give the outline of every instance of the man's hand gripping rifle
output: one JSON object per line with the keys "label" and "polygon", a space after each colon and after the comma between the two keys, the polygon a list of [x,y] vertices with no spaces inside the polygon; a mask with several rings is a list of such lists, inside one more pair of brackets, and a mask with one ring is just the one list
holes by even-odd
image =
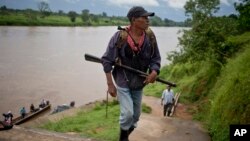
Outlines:
{"label": "man's hand gripping rifle", "polygon": [[[117,62],[116,64],[115,62],[115,66],[118,66],[127,70],[132,71],[130,72],[136,73],[142,77],[146,78],[149,74],[148,74],[144,72],[130,67]],[[88,61],[99,63],[101,63],[101,59],[92,55],[86,54],[85,55],[85,60]],[[173,87],[176,87],[176,84],[168,81],[166,81],[158,77],[157,76],[156,81],[169,85]]]}

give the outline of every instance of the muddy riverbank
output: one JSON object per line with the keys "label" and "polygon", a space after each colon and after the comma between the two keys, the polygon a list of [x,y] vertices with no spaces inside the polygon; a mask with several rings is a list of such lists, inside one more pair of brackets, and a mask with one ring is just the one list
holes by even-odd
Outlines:
{"label": "muddy riverbank", "polygon": [[[176,111],[172,117],[163,117],[162,110],[163,107],[160,104],[160,99],[152,97],[148,97],[144,96],[142,101],[152,108],[152,114],[147,114],[143,113],[137,127],[130,137],[130,141],[153,141],[151,140],[159,141],[163,141],[167,140],[172,141],[209,141],[211,140],[208,134],[202,127],[200,123],[192,120],[192,115],[187,112],[188,106],[180,103],[177,104]],[[60,113],[53,115],[46,115],[42,117],[31,122],[25,124],[21,126],[16,126],[12,129],[7,131],[0,131],[0,141],[14,141],[25,140],[29,141],[33,140],[40,141],[64,141],[68,140],[81,141],[94,141],[93,139],[81,137],[77,134],[73,133],[61,134],[63,133],[50,132],[35,128],[36,126],[45,122],[49,120],[55,121],[60,119],[66,116],[73,115],[83,108],[86,109],[92,107],[91,103],[90,105],[78,108],[76,108]]]}

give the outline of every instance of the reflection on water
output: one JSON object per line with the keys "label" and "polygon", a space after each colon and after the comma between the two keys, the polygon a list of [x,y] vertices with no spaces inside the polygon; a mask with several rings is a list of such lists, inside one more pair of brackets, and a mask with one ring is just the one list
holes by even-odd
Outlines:
{"label": "reflection on water", "polygon": [[[2,26],[0,29],[0,90],[0,112],[2,113],[11,110],[17,115],[20,107],[24,106],[28,109],[30,104],[34,103],[37,107],[42,99],[48,99],[54,107],[65,103],[67,104],[71,101],[76,101],[76,107],[95,100],[105,98],[106,85],[105,76],[102,70],[102,66],[99,64],[88,62],[84,60],[84,53],[88,53],[100,57],[104,52],[110,38],[116,31],[116,27],[14,27]],[[154,32],[155,32],[162,57],[162,64],[166,64],[166,52],[175,50],[177,43],[177,32],[180,28],[163,28],[153,27]]]}

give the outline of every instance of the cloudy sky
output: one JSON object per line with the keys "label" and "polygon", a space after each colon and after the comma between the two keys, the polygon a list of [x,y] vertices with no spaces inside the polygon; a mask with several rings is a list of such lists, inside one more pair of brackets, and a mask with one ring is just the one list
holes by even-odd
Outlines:
{"label": "cloudy sky", "polygon": [[[115,15],[113,16],[126,16],[127,12],[131,6],[139,5],[144,7],[148,11],[155,12],[155,14],[163,19],[166,18],[176,21],[183,21],[187,18],[184,13],[185,13],[183,6],[187,0],[0,0],[0,6],[7,6],[7,8],[20,9],[25,9],[29,8],[33,9],[37,9],[37,5],[40,1],[44,1],[48,3],[52,11],[62,10],[65,12],[71,11],[75,11],[80,14],[82,10],[87,9],[92,13],[96,14],[100,14],[105,11],[109,16]],[[239,0],[220,0],[221,2],[220,9],[218,15],[227,15],[235,13],[233,3]]]}

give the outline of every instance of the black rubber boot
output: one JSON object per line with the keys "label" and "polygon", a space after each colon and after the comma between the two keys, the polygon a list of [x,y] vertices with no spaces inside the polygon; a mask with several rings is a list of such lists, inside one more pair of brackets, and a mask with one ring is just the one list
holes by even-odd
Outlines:
{"label": "black rubber boot", "polygon": [[119,141],[129,141],[128,138],[128,130],[126,130],[120,129],[120,136]]}

